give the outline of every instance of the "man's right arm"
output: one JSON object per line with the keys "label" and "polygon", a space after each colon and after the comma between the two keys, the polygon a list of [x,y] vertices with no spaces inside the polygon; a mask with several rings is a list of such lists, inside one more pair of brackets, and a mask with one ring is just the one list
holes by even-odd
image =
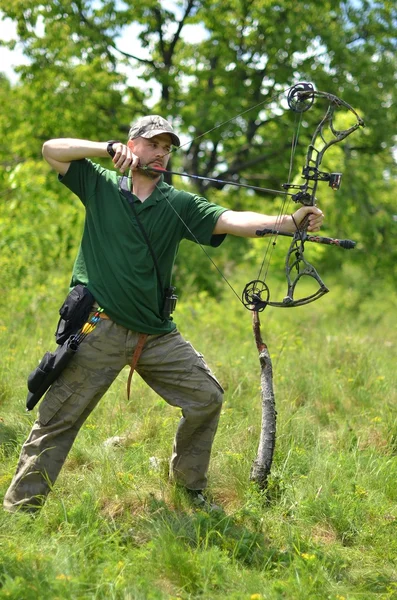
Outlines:
{"label": "man's right arm", "polygon": [[42,150],[43,156],[52,168],[61,175],[66,174],[72,161],[79,160],[85,158],[93,158],[108,157],[107,148],[107,142],[94,142],[86,140],[67,138],[51,139],[44,143]]}
{"label": "man's right arm", "polygon": [[[94,142],[86,140],[67,138],[51,139],[44,143],[42,150],[43,156],[53,169],[61,175],[65,175],[69,168],[71,162],[85,158],[98,158],[109,157],[107,150],[108,142]],[[112,147],[116,155],[112,159],[115,167],[122,173],[129,169],[138,168],[139,162],[139,157],[135,155],[130,147],[120,142],[114,142]]]}

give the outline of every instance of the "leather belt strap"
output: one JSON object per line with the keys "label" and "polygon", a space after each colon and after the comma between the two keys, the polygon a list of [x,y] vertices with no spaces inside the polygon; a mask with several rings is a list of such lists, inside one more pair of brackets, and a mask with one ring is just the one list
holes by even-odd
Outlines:
{"label": "leather belt strap", "polygon": [[[129,400],[130,394],[131,382],[133,374],[140,357],[147,338],[149,334],[140,333],[139,335],[137,344],[133,354],[127,384],[127,396]],[[103,312],[98,315],[102,319],[106,319],[110,320],[110,317]]]}
{"label": "leather belt strap", "polygon": [[130,394],[131,382],[134,371],[140,357],[148,335],[149,334],[141,333],[140,332],[138,340],[132,359],[127,384],[127,396],[129,400]]}

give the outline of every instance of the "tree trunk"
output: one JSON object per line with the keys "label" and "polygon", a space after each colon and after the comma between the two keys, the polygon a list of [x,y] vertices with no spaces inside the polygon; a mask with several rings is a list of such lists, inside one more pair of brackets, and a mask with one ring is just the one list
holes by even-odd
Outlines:
{"label": "tree trunk", "polygon": [[261,336],[259,315],[257,311],[253,311],[253,329],[255,340],[259,354],[259,359],[261,367],[261,389],[262,411],[262,418],[260,439],[257,454],[251,468],[250,479],[258,484],[261,489],[265,489],[267,485],[267,479],[271,469],[276,437],[276,417],[275,400],[273,388],[272,363],[267,345],[263,341]]}

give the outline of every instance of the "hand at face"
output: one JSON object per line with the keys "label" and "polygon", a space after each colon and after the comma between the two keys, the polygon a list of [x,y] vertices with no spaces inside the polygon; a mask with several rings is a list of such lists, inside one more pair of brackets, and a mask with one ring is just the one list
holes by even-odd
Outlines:
{"label": "hand at face", "polygon": [[133,170],[138,168],[140,163],[140,159],[137,155],[133,153],[132,149],[128,146],[120,142],[113,144],[113,148],[115,155],[112,160],[116,168],[122,172],[123,174],[130,169]]}

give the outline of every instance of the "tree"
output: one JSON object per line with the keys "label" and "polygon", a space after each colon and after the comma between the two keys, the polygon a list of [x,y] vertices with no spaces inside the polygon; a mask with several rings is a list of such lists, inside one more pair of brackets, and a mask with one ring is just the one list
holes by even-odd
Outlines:
{"label": "tree", "polygon": [[[339,95],[363,114],[367,124],[366,132],[350,140],[345,155],[338,155],[354,175],[355,187],[361,191],[354,194],[356,217],[355,232],[363,247],[373,244],[375,238],[388,245],[393,223],[388,195],[395,187],[395,166],[392,153],[396,115],[395,60],[395,10],[391,2],[311,0],[303,3],[289,0],[183,0],[172,2],[149,0],[137,5],[129,0],[121,4],[112,0],[46,0],[3,0],[2,11],[18,25],[18,39],[31,63],[19,68],[21,79],[13,93],[18,98],[12,118],[13,126],[5,133],[16,163],[27,158],[39,159],[41,143],[50,137],[65,136],[124,139],[133,117],[150,112],[159,112],[173,121],[189,141],[173,158],[176,167],[207,177],[258,184],[277,189],[287,180],[294,116],[283,101],[283,91],[298,80],[312,80],[317,87]],[[350,235],[352,186],[346,176],[338,200],[339,211],[334,210],[334,198],[325,192],[319,200],[340,230]],[[292,176],[298,176],[312,131],[324,112],[324,106],[317,102],[301,123]],[[269,209],[270,197],[266,194],[234,194],[226,187],[227,201],[235,208]],[[225,184],[203,181],[195,183],[199,191],[213,198],[215,189],[225,189]],[[381,205],[382,237],[370,235],[367,220],[378,223],[379,196],[386,199]],[[132,85],[126,77],[126,69],[134,73],[137,84]],[[0,150],[3,161],[10,160],[9,149]],[[192,31],[200,32],[202,40],[189,39]],[[384,193],[369,196],[368,185]],[[160,93],[154,103],[151,90],[159,87]],[[130,31],[128,44],[121,37]],[[387,163],[386,175],[380,166]]]}

